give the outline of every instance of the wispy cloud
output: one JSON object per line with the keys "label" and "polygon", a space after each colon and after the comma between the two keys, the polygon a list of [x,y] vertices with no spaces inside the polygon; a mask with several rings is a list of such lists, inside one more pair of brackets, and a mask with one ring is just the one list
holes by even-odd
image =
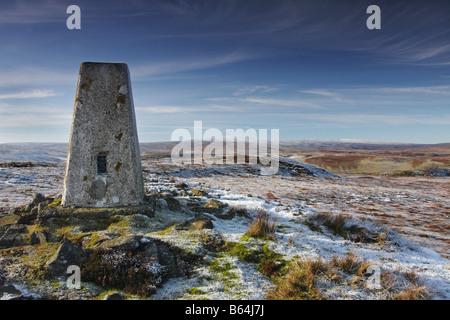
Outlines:
{"label": "wispy cloud", "polygon": [[310,94],[316,95],[323,96],[335,99],[336,100],[341,100],[341,97],[335,92],[328,91],[324,90],[316,89],[318,90],[305,90],[300,92]]}
{"label": "wispy cloud", "polygon": [[372,89],[375,91],[386,93],[420,93],[425,94],[446,95],[450,95],[450,85],[446,86],[438,86],[416,87],[410,87],[386,88],[382,88]]}
{"label": "wispy cloud", "polygon": [[[72,112],[71,108],[67,108],[61,109],[60,107],[47,105],[42,106],[38,105],[18,105],[6,103],[0,103],[0,128],[23,128],[24,131],[33,126],[42,127],[62,125],[70,129],[70,125],[72,117]],[[47,130],[45,129],[41,131]]]}
{"label": "wispy cloud", "polygon": [[279,91],[279,88],[273,86],[261,85],[255,85],[251,86],[247,86],[239,88],[232,94],[236,96],[248,95],[256,93],[264,94],[273,93]]}
{"label": "wispy cloud", "polygon": [[54,115],[42,113],[34,113],[30,114],[24,114],[2,115],[0,118],[0,127],[5,128],[19,127],[24,129],[25,131],[33,125],[37,123],[41,126],[54,126],[59,125],[67,127],[70,127],[71,119],[71,115]]}
{"label": "wispy cloud", "polygon": [[0,99],[20,99],[39,98],[44,98],[53,96],[57,95],[54,92],[46,90],[36,89],[32,89],[34,90],[12,93],[4,94],[0,94]]}
{"label": "wispy cloud", "polygon": [[344,124],[371,125],[387,124],[390,125],[413,125],[417,124],[434,125],[450,125],[450,114],[442,115],[416,114],[397,114],[393,115],[383,114],[307,114],[295,115],[301,119],[312,120],[320,122],[324,122]]}
{"label": "wispy cloud", "polygon": [[153,8],[158,8],[160,13],[168,14],[174,26],[181,25],[188,28],[178,33],[172,31],[171,36],[185,36],[214,37],[226,40],[242,41],[254,45],[259,49],[267,47],[267,52],[280,50],[284,50],[287,54],[298,53],[298,49],[307,47],[318,49],[362,52],[375,55],[388,61],[394,60],[398,63],[448,63],[450,56],[450,46],[448,42],[450,35],[450,21],[448,17],[448,4],[443,7],[440,0],[420,1],[410,0],[406,6],[402,3],[388,0],[377,0],[382,12],[382,31],[368,31],[365,24],[367,19],[366,8],[372,3],[368,1],[361,1],[357,4],[353,1],[340,1],[338,6],[335,0],[323,0],[314,2],[307,0],[260,1],[256,10],[252,2],[242,1],[217,1],[212,5],[204,2],[166,1],[158,1],[153,4]]}
{"label": "wispy cloud", "polygon": [[[391,103],[394,101],[389,98],[395,98],[395,100],[411,98],[414,96],[419,95],[423,97],[430,95],[439,96],[446,96],[450,95],[450,85],[444,85],[440,86],[421,86],[399,87],[367,87],[341,88],[337,89],[331,88],[325,89],[324,88],[299,91],[302,93],[310,94],[318,96],[330,98],[330,101],[343,104],[347,103],[358,103],[363,101],[382,104]],[[316,101],[313,97],[309,101],[313,102]],[[372,101],[373,97],[377,97],[376,101]]]}
{"label": "wispy cloud", "polygon": [[[450,35],[450,22],[448,18],[448,4],[442,7],[442,1],[436,0],[422,1],[410,0],[407,5],[399,1],[381,0],[376,1],[382,11],[382,31],[368,31],[365,24],[367,19],[366,8],[372,3],[368,1],[340,1],[338,6],[335,0],[323,0],[314,2],[307,0],[258,1],[258,8],[250,1],[227,1],[217,0],[213,2],[155,1],[149,6],[154,12],[169,18],[172,26],[166,36],[177,37],[196,37],[217,38],[245,42],[270,51],[284,50],[287,54],[298,53],[298,49],[304,47],[329,50],[355,51],[378,55],[384,59],[404,63],[437,63],[448,62],[450,57],[450,46],[448,42]],[[177,29],[181,24],[185,28],[181,30]]]}
{"label": "wispy cloud", "polygon": [[250,97],[246,98],[240,99],[240,101],[248,103],[252,103],[265,105],[276,106],[290,107],[303,108],[307,108],[322,109],[322,107],[321,106],[311,102],[310,101],[294,99],[274,99],[255,97]]}
{"label": "wispy cloud", "polygon": [[0,24],[31,24],[40,23],[59,22],[63,22],[65,17],[66,9],[68,5],[60,1],[52,0],[36,0],[34,1],[15,1],[12,3],[2,3],[0,14]]}
{"label": "wispy cloud", "polygon": [[[124,9],[123,1],[102,0],[90,1],[79,0],[77,4],[81,7],[84,17],[110,21],[123,17],[146,19],[158,22],[157,32],[148,32],[147,38],[185,38],[215,39],[234,44],[244,44],[249,47],[253,47],[252,53],[261,55],[263,50],[267,53],[284,51],[288,54],[298,54],[298,48],[310,48],[332,50],[359,51],[406,63],[448,63],[450,59],[450,46],[448,42],[450,35],[450,23],[448,17],[448,4],[442,5],[442,1],[434,0],[425,1],[410,0],[407,5],[397,1],[383,0],[376,1],[382,10],[382,30],[368,33],[365,23],[367,17],[365,10],[371,1],[361,1],[357,4],[352,1],[341,1],[338,6],[335,0],[323,0],[314,2],[307,0],[258,1],[257,7],[252,1],[234,1],[224,0],[204,1],[162,0],[150,1],[138,0],[130,1]],[[69,3],[55,0],[38,0],[34,1],[16,1],[12,4],[0,4],[0,24],[63,23],[67,15],[65,11]],[[158,67],[154,65],[142,65],[142,74],[148,75],[202,68],[208,65],[208,60],[203,64],[193,61],[190,66],[167,64]],[[213,65],[220,62],[209,61]]]}
{"label": "wispy cloud", "polygon": [[152,107],[138,107],[134,108],[138,111],[139,111],[158,114],[171,113],[172,113],[193,112],[198,110],[197,108],[193,108],[176,106],[154,106]]}
{"label": "wispy cloud", "polygon": [[181,72],[213,68],[249,59],[255,57],[255,55],[250,54],[237,50],[228,54],[215,56],[188,58],[181,60],[159,61],[130,67],[133,77],[138,78],[144,78],[150,76],[155,76],[180,73]]}
{"label": "wispy cloud", "polygon": [[78,69],[74,69],[72,73],[67,71],[63,72],[46,68],[36,67],[21,67],[13,69],[4,69],[0,70],[0,87],[27,86],[36,86],[52,84],[72,84],[76,83]]}
{"label": "wispy cloud", "polygon": [[243,112],[242,108],[240,108],[233,106],[212,104],[205,106],[197,106],[199,107],[191,106],[166,106],[166,105],[143,107],[136,107],[135,109],[138,111],[157,114],[168,114],[175,113],[173,114],[188,113],[193,113],[198,112],[206,114],[210,113],[219,112]]}

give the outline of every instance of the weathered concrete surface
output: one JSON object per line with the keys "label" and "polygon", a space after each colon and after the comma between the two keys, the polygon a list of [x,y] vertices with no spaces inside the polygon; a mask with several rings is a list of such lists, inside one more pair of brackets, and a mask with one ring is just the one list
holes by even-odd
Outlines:
{"label": "weathered concrete surface", "polygon": [[80,68],[68,154],[62,202],[62,206],[91,207],[104,207],[130,206],[142,205],[144,197],[144,191],[139,147],[130,79],[127,65],[123,63],[105,63],[83,62]]}

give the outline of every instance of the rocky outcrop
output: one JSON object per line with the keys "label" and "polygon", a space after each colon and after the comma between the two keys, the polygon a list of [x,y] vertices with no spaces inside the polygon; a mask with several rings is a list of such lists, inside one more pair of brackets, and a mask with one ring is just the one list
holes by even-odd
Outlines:
{"label": "rocky outcrop", "polygon": [[50,206],[40,211],[37,220],[41,221],[44,220],[54,218],[68,218],[66,217],[85,219],[89,219],[93,217],[96,219],[108,218],[114,216],[125,216],[130,215],[141,214],[150,217],[154,217],[154,209],[149,205],[142,205],[144,206],[128,207],[102,208],[75,208],[69,207],[65,208],[60,206],[52,207]]}
{"label": "rocky outcrop", "polygon": [[113,292],[113,293],[106,295],[103,300],[124,300],[126,295],[120,292]]}
{"label": "rocky outcrop", "polygon": [[17,289],[14,285],[9,284],[9,285],[0,286],[0,300],[26,300],[27,298],[23,295],[21,291]]}
{"label": "rocky outcrop", "polygon": [[13,247],[20,246],[24,244],[25,244],[24,236],[23,234],[26,230],[26,226],[25,226],[21,224],[15,224],[11,225],[0,227],[0,232],[3,233],[0,238],[0,249],[8,248]]}
{"label": "rocky outcrop", "polygon": [[[106,299],[120,299],[129,293],[147,296],[152,294],[170,278],[187,276],[191,274],[194,265],[201,262],[208,253],[214,254],[224,249],[225,241],[220,234],[214,231],[214,220],[221,219],[231,219],[240,213],[230,210],[227,204],[212,198],[203,190],[198,192],[188,191],[190,195],[178,197],[179,192],[175,190],[149,194],[145,200],[145,205],[136,207],[88,208],[62,207],[60,198],[51,199],[37,193],[30,204],[15,209],[7,215],[0,218],[0,249],[9,248],[8,254],[19,257],[20,261],[24,262],[20,278],[25,277],[30,280],[49,280],[64,283],[69,266],[80,266],[82,283],[94,284],[101,290],[115,289],[126,294],[109,294]],[[192,249],[184,243],[178,243],[177,237],[183,238],[190,236],[198,237],[196,247]],[[60,289],[57,298],[69,297],[71,293],[66,289]],[[163,233],[170,229],[174,238],[161,238],[159,232]],[[43,289],[43,296],[53,296],[53,292]],[[13,257],[7,267],[13,267]],[[159,216],[155,215],[155,210],[159,211]]]}
{"label": "rocky outcrop", "polygon": [[68,241],[64,241],[53,256],[47,262],[45,265],[46,272],[49,277],[56,277],[66,275],[68,267],[72,265],[80,266],[83,260],[87,258],[89,253],[89,250],[84,250],[78,245],[72,243]]}
{"label": "rocky outcrop", "polygon": [[149,237],[141,236],[133,236],[131,235],[105,241],[93,251],[91,255],[82,264],[82,278],[86,281],[91,281],[105,288],[117,288],[131,293],[135,293],[147,296],[155,292],[158,287],[169,278],[185,275],[189,272],[189,263],[183,260],[181,256],[177,255],[177,251],[172,249],[172,246],[160,240]]}
{"label": "rocky outcrop", "polygon": [[32,245],[39,244],[43,244],[47,243],[47,237],[45,233],[41,231],[36,231],[32,233],[30,239],[30,244]]}
{"label": "rocky outcrop", "polygon": [[34,195],[32,202],[32,204],[36,205],[41,203],[45,201],[46,198],[45,195],[41,194],[42,193],[38,193]]}

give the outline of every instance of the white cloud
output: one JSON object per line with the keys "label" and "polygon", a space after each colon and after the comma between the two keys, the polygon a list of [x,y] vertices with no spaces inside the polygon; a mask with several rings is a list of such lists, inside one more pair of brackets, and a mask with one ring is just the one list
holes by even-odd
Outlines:
{"label": "white cloud", "polygon": [[31,126],[37,126],[43,128],[50,126],[60,126],[64,127],[69,128],[71,123],[72,115],[68,114],[58,114],[54,115],[47,113],[15,113],[13,114],[1,115],[0,120],[0,127],[5,128],[17,127],[21,127],[25,130]]}
{"label": "white cloud", "polygon": [[4,94],[0,94],[0,99],[20,99],[39,98],[44,98],[48,97],[55,96],[55,93],[52,92],[47,90],[36,89],[32,89],[32,90],[13,93]]}
{"label": "white cloud", "polygon": [[189,111],[193,111],[193,109],[189,109],[185,107],[171,106],[154,106],[152,107],[136,107],[135,109],[138,111],[142,111],[150,113],[181,113]]}
{"label": "white cloud", "polygon": [[290,107],[307,108],[322,109],[322,107],[314,103],[308,101],[295,99],[272,99],[252,97],[248,97],[250,98],[245,98],[241,99],[242,102],[251,103],[261,104],[265,105],[280,106]]}
{"label": "white cloud", "polygon": [[317,89],[318,90],[305,90],[300,92],[304,93],[317,95],[324,96],[332,98],[336,100],[341,100],[341,98],[337,93],[329,91]]}
{"label": "white cloud", "polygon": [[59,105],[33,104],[28,105],[26,104],[17,104],[17,100],[13,102],[9,103],[0,102],[0,128],[6,128],[17,127],[22,128],[25,130],[30,127],[40,127],[42,131],[45,131],[47,126],[64,126],[70,128],[73,112],[71,108],[63,108]]}
{"label": "white cloud", "polygon": [[[313,104],[319,102],[326,108],[346,108],[357,105],[368,108],[369,106],[373,107],[389,105],[401,107],[407,106],[412,107],[417,107],[417,101],[430,101],[431,96],[437,101],[438,99],[442,100],[446,96],[450,96],[450,85],[445,85],[441,86],[402,87],[362,87],[331,89],[314,89],[299,91],[303,93],[311,94],[316,96],[306,100]],[[319,96],[331,98],[329,100],[317,100]]]}
{"label": "white cloud", "polygon": [[212,68],[249,59],[255,56],[251,55],[239,51],[235,51],[226,55],[213,57],[199,58],[188,58],[184,60],[176,60],[168,62],[157,62],[135,66],[130,66],[132,76],[135,78],[143,78],[149,76],[155,76],[171,74],[182,72]]}
{"label": "white cloud", "polygon": [[234,93],[233,95],[241,96],[242,95],[247,95],[252,94],[256,92],[263,93],[271,93],[276,92],[279,90],[278,88],[265,85],[256,85],[252,86],[249,86],[237,89]]}
{"label": "white cloud", "polygon": [[22,68],[0,70],[0,87],[26,86],[24,85],[33,86],[55,84],[76,84],[78,72],[78,68],[74,68],[72,73],[67,71],[65,72],[61,72],[44,68],[36,67],[20,67]]}
{"label": "white cloud", "polygon": [[397,114],[393,115],[379,114],[301,114],[296,116],[302,119],[313,120],[321,122],[331,122],[345,124],[374,124],[403,125],[423,124],[428,125],[450,125],[450,114],[444,115],[414,114]]}
{"label": "white cloud", "polygon": [[418,60],[418,61],[432,58],[438,56],[438,55],[448,53],[449,49],[450,49],[450,45],[442,45],[435,47],[425,48],[420,52],[416,54],[412,54],[411,56],[414,60]]}
{"label": "white cloud", "polygon": [[242,108],[230,106],[211,104],[212,105],[196,107],[190,106],[167,106],[159,105],[161,106],[138,107],[134,108],[138,111],[142,111],[145,112],[158,114],[173,113],[180,113],[180,114],[184,113],[201,112],[205,113],[218,112],[243,112]]}
{"label": "white cloud", "polygon": [[450,95],[450,86],[430,86],[426,87],[409,87],[389,88],[385,88],[373,89],[373,90],[386,93],[420,93],[431,94],[446,95]]}

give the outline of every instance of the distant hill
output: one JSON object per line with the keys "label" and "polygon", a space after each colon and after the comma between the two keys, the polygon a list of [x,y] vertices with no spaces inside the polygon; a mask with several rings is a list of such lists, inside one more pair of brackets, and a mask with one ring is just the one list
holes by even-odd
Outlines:
{"label": "distant hill", "polygon": [[[425,160],[430,157],[435,158],[441,163],[447,164],[448,158],[450,155],[450,143],[434,144],[418,144],[348,141],[298,140],[300,141],[280,141],[280,155],[294,157],[301,161],[325,167],[329,170],[338,173],[342,173],[347,171],[333,170],[340,167],[340,159],[346,162],[357,159],[349,158],[350,154],[356,154],[358,158],[366,158],[369,156],[385,157],[387,155],[391,158],[396,158],[406,160],[410,158]],[[68,143],[7,143],[5,144],[0,144],[0,161],[27,161],[50,162],[66,161]],[[172,149],[178,142],[176,141],[169,141],[165,142],[150,142],[140,143],[141,154],[143,158],[164,157],[169,157]],[[205,141],[204,145],[209,144]]]}
{"label": "distant hill", "polygon": [[67,156],[67,151],[68,143],[7,143],[5,144],[0,144],[0,161],[28,161],[51,162],[65,161]]}

